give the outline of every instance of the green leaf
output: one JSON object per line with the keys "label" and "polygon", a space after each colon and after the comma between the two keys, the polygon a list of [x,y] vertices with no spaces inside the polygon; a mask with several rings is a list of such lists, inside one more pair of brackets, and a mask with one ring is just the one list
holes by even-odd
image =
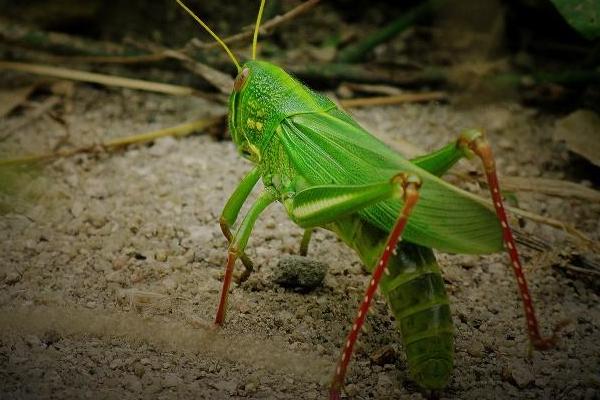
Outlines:
{"label": "green leaf", "polygon": [[551,1],[568,23],[583,36],[588,39],[595,39],[600,37],[600,0],[551,0]]}

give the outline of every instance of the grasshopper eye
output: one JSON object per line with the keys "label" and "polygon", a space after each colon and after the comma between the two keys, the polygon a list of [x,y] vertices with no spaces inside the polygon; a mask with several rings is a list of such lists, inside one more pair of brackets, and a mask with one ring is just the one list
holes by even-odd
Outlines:
{"label": "grasshopper eye", "polygon": [[248,77],[250,72],[249,68],[244,68],[238,75],[235,80],[234,83],[234,89],[232,89],[236,92],[240,91],[244,85]]}

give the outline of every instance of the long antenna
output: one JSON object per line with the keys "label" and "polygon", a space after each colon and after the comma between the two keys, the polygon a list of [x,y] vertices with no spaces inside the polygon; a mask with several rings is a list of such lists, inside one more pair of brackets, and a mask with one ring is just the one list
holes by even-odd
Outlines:
{"label": "long antenna", "polygon": [[176,0],[179,5],[189,14],[209,33],[224,49],[232,60],[235,65],[237,69],[238,73],[242,70],[239,63],[231,51],[225,43],[197,16],[180,0]]}
{"label": "long antenna", "polygon": [[259,28],[264,8],[265,2],[267,0],[261,0],[261,2],[258,14],[256,23],[253,37],[252,50],[252,59],[254,60],[256,59],[256,55],[257,41]]}

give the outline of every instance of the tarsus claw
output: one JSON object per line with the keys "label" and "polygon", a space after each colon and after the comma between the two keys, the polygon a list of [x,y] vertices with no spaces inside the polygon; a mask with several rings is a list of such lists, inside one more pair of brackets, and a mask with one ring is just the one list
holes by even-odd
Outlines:
{"label": "tarsus claw", "polygon": [[330,389],[329,398],[331,400],[340,400],[341,398],[340,393],[338,389]]}

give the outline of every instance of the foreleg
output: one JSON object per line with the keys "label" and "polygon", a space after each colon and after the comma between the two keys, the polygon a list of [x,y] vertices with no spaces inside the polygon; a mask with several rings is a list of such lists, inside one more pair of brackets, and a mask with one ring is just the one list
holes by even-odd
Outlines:
{"label": "foreleg", "polygon": [[[223,233],[230,244],[233,238],[231,231],[231,228],[235,223],[242,207],[254,187],[260,178],[260,172],[258,167],[255,167],[245,176],[229,198],[222,212],[220,219],[220,226]],[[250,275],[254,268],[252,261],[243,253],[239,255],[245,268],[245,270],[240,277],[239,282],[245,281]]]}
{"label": "foreleg", "polygon": [[236,232],[232,237],[228,250],[228,255],[224,278],[219,303],[215,320],[215,324],[220,325],[223,323],[225,317],[227,297],[233,274],[234,265],[237,258],[242,255],[246,246],[255,223],[258,217],[265,209],[265,208],[276,200],[276,196],[269,191],[264,191],[258,198],[249,210]]}

